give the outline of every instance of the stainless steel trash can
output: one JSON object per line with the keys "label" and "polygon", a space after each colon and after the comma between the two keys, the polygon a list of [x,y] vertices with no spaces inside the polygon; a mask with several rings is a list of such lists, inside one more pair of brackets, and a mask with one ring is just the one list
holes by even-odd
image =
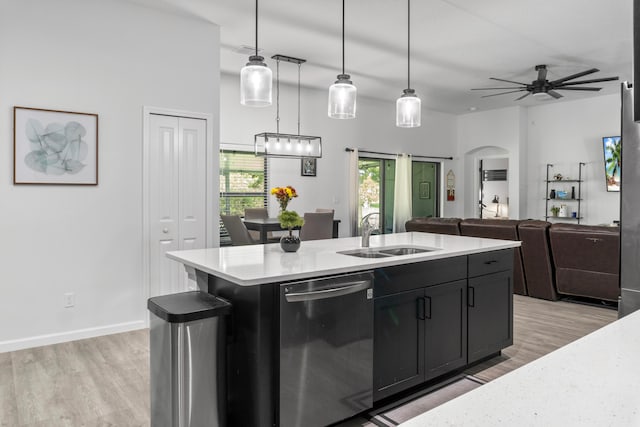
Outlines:
{"label": "stainless steel trash can", "polygon": [[147,305],[150,312],[150,361],[151,427],[226,426],[225,362],[225,318],[231,309],[231,303],[199,290],[150,298]]}

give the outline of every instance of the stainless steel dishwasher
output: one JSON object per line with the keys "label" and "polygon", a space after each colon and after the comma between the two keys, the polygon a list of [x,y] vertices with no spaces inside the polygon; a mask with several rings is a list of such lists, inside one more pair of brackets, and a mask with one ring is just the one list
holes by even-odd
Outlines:
{"label": "stainless steel dishwasher", "polygon": [[342,420],[372,407],[373,371],[373,272],[365,272],[284,284],[280,286],[279,423],[280,427],[302,426],[306,427],[323,426]]}

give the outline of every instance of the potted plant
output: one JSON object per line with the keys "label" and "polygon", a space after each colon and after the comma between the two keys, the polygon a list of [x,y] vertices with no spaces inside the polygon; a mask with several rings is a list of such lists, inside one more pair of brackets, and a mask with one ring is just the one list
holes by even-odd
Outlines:
{"label": "potted plant", "polygon": [[549,209],[554,217],[558,217],[558,216],[560,209],[560,208],[554,205]]}
{"label": "potted plant", "polygon": [[293,228],[302,226],[304,223],[304,219],[300,217],[296,211],[283,210],[279,215],[278,218],[280,225],[283,229],[288,229],[289,234],[282,237],[280,241],[281,248],[286,252],[294,252],[298,250],[300,246],[300,240],[298,236],[294,236],[292,232]]}

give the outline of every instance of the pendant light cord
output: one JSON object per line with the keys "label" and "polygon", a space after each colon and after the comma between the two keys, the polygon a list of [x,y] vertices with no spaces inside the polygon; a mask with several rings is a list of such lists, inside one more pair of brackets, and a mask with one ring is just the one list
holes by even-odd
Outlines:
{"label": "pendant light cord", "polygon": [[345,20],[345,0],[343,0],[342,3],[342,73],[344,76],[345,72]]}
{"label": "pendant light cord", "polygon": [[280,96],[279,87],[279,71],[280,59],[277,59],[276,64],[277,62],[277,71],[276,76],[277,74],[276,83],[276,102],[277,106],[276,121],[276,129],[277,134],[280,134],[279,121],[280,123],[279,108],[279,94]]}
{"label": "pendant light cord", "polygon": [[258,56],[258,0],[256,0],[255,5],[255,56]]}
{"label": "pendant light cord", "polygon": [[298,136],[300,136],[300,77],[301,63],[298,63],[298,111],[297,126]]}
{"label": "pendant light cord", "polygon": [[407,55],[407,62],[408,66],[407,69],[408,89],[412,88],[411,87],[410,80],[410,21],[410,0],[408,0],[408,20],[407,18],[408,24],[407,26],[408,30],[408,38],[407,36],[408,41],[407,46],[408,44]]}

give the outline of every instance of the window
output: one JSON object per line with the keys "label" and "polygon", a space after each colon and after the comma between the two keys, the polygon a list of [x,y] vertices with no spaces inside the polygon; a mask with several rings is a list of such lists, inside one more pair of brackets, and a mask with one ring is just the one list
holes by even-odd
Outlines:
{"label": "window", "polygon": [[[220,150],[220,214],[244,216],[245,208],[267,207],[268,189],[267,176],[267,161],[265,157],[258,157],[252,152],[247,152],[227,150]],[[220,229],[221,245],[230,244],[230,240],[220,221]]]}

